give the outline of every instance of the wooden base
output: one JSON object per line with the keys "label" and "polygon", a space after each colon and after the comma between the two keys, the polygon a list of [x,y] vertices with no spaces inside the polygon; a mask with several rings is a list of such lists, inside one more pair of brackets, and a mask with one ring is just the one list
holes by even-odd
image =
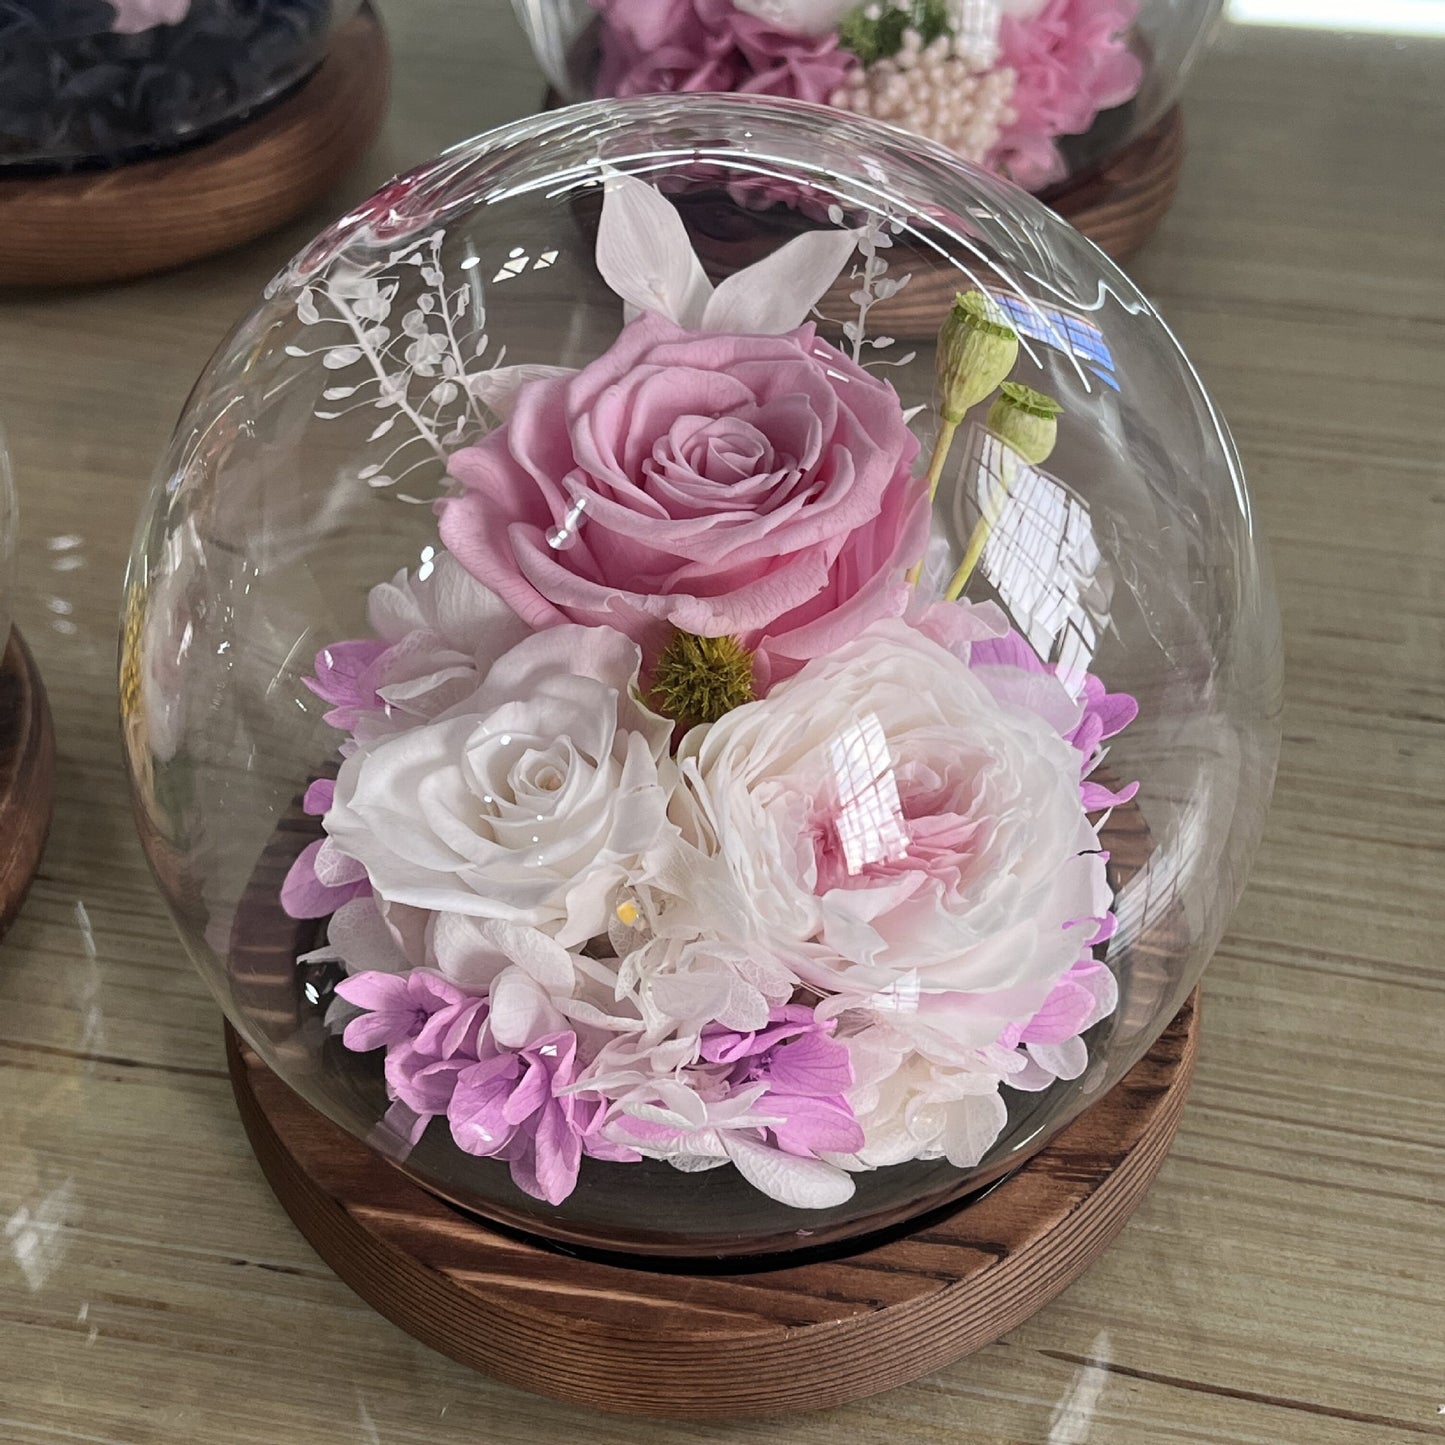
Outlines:
{"label": "wooden base", "polygon": [[499,1232],[448,1207],[302,1102],[227,1028],[228,1057],[238,1106],[257,1158],[283,1206],[324,1260],[367,1302],[425,1344],[513,1385],[598,1409],[682,1419],[754,1417],[837,1405],[896,1387],[950,1363],[1009,1332],[1076,1279],[1113,1239],[1148,1189],[1175,1135],[1193,1072],[1199,1025],[1197,993],[1126,1079],[1003,1183],[975,1203],[912,1234],[844,1258],[728,1276],[593,1262]]}
{"label": "wooden base", "polygon": [[81,284],[117,280],[165,270],[249,241],[295,218],[365,152],[379,129],[387,102],[389,54],[385,35],[373,12],[367,7],[335,33],[327,59],[294,94],[221,138],[165,157],[82,174],[0,179],[0,286]]}
{"label": "wooden base", "polygon": [[1071,180],[1040,198],[1117,262],[1126,260],[1151,238],[1172,202],[1177,188],[1185,151],[1184,128],[1177,104],[1151,129],[1098,169]]}
{"label": "wooden base", "polygon": [[33,659],[18,629],[12,629],[0,668],[0,937],[4,934],[16,916],[38,868],[52,815],[56,743],[45,689]]}

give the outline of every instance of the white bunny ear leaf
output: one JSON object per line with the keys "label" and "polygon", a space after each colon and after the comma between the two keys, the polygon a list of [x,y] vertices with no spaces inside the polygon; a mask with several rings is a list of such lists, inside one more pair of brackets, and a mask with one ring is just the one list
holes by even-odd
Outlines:
{"label": "white bunny ear leaf", "polygon": [[770,255],[721,282],[709,300],[702,318],[702,330],[740,334],[783,334],[800,326],[839,275],[858,245],[858,233],[850,230],[821,230],[801,234]]}
{"label": "white bunny ear leaf", "polygon": [[539,364],[520,364],[511,366],[495,368],[467,378],[467,386],[469,393],[504,421],[510,417],[520,388],[529,382],[575,375],[575,369]]}
{"label": "white bunny ear leaf", "polygon": [[604,280],[631,308],[659,314],[686,328],[698,328],[713,290],[693,249],[684,224],[677,210],[653,187],[634,178],[615,173],[608,175],[596,248],[596,264]]}

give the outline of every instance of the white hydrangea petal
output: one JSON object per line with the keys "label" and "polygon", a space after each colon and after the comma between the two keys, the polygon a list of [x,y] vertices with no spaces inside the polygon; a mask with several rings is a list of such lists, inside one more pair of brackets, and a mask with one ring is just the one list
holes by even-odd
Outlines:
{"label": "white hydrangea petal", "polygon": [[1032,1093],[1041,1092],[1057,1082],[1057,1076],[1025,1054],[1020,1054],[1025,1060],[1025,1066],[1007,1077],[1006,1082],[1010,1088]]}
{"label": "white hydrangea petal", "polygon": [[342,959],[350,973],[375,971],[400,972],[412,967],[414,961],[407,958],[381,913],[373,897],[367,896],[344,903],[331,917],[327,931],[329,947]]}
{"label": "white hydrangea petal", "polygon": [[970,1168],[976,1166],[995,1142],[1007,1121],[1007,1108],[996,1090],[989,1094],[957,1101],[948,1106],[947,1121],[943,1137],[945,1156],[955,1168]]}
{"label": "white hydrangea petal", "polygon": [[514,967],[501,973],[491,987],[488,1026],[499,1044],[508,1049],[524,1049],[536,1039],[563,1030],[564,1020],[544,990],[521,968]]}
{"label": "white hydrangea petal", "polygon": [[852,1197],[856,1186],[848,1173],[821,1160],[800,1158],[770,1147],[755,1140],[738,1135],[726,1137],[724,1141],[729,1157],[747,1182],[766,1196],[795,1209],[820,1209],[840,1205]]}
{"label": "white hydrangea petal", "polygon": [[726,1156],[720,1156],[696,1154],[672,1154],[667,1156],[667,1164],[681,1172],[692,1173],[704,1172],[725,1166],[729,1161]]}
{"label": "white hydrangea petal", "polygon": [[1106,966],[1074,976],[1074,981],[1091,993],[1094,999],[1094,1006],[1082,1028],[1081,1032],[1113,1014],[1117,1007],[1119,996],[1118,982],[1112,971]]}
{"label": "white hydrangea petal", "polygon": [[1043,1068],[1060,1079],[1071,1080],[1080,1077],[1087,1065],[1088,1057],[1087,1048],[1082,1039],[1078,1036],[1055,1044],[1027,1044],[1027,1050],[1031,1058]]}

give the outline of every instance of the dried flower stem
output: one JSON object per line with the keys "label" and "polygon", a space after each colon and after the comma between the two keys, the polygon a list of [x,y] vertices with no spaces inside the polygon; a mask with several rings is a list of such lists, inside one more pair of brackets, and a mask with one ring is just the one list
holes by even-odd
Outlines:
{"label": "dried flower stem", "polygon": [[970,533],[963,558],[944,592],[944,601],[958,600],[980,561],[990,536],[1000,517],[1010,494],[1009,482],[1011,478],[1002,478],[999,489]]}
{"label": "dried flower stem", "polygon": [[[930,507],[935,499],[943,470],[961,420],[952,420],[944,416],[933,449],[927,474]],[[922,564],[921,560],[908,571],[907,578],[909,585],[916,586],[921,576]]]}

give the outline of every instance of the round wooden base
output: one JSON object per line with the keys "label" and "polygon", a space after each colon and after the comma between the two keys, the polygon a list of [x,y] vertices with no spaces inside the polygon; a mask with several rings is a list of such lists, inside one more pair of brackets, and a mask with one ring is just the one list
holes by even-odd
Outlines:
{"label": "round wooden base", "polygon": [[1185,148],[1181,113],[1177,104],[1152,128],[1096,170],[1074,178],[1042,197],[1050,207],[1119,263],[1127,259],[1151,238],[1172,202],[1177,189]]}
{"label": "round wooden base", "polygon": [[387,101],[389,53],[384,31],[368,6],[336,32],[325,62],[292,95],[220,138],[161,158],[80,174],[0,179],[0,285],[68,285],[110,281],[157,272],[239,245],[294,219],[364,153],[380,127]]}
{"label": "round wooden base", "polygon": [[598,1409],[682,1419],[754,1417],[837,1405],[902,1385],[998,1339],[1074,1281],[1113,1239],[1148,1189],[1175,1135],[1193,1072],[1199,1024],[1197,993],[1127,1078],[993,1191],[948,1218],[852,1256],[747,1274],[694,1273],[593,1262],[496,1231],[442,1203],[306,1105],[227,1029],[230,1070],[239,1109],[257,1158],[283,1206],[323,1259],[367,1302],[425,1344],[513,1385]]}
{"label": "round wooden base", "polygon": [[16,916],[37,871],[51,820],[55,761],[55,747],[52,720],[44,687],[32,657],[18,629],[12,629],[0,668],[0,937],[4,934]]}

